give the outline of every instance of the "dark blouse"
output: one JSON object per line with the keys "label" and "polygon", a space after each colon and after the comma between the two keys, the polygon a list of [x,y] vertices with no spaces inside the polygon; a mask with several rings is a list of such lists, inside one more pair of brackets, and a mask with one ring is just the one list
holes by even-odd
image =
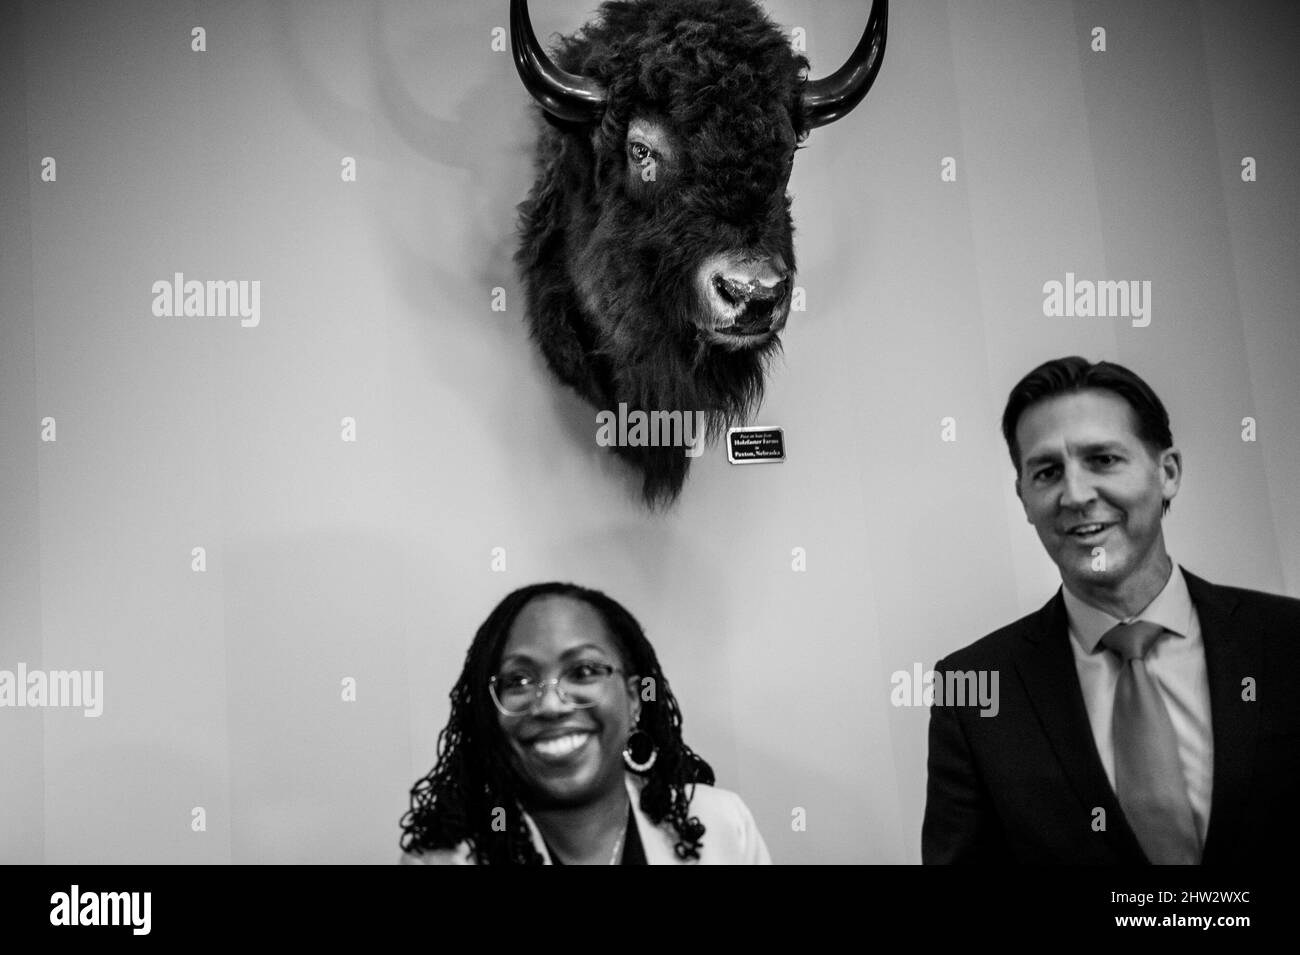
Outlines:
{"label": "dark blouse", "polygon": [[[620,861],[620,865],[648,865],[632,808],[629,803],[626,834]],[[545,843],[553,865],[563,865],[563,862],[550,844]]]}

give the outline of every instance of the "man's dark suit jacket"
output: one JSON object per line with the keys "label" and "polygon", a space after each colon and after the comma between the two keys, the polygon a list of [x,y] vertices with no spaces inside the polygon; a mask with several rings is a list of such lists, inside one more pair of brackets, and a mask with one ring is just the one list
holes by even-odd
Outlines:
{"label": "man's dark suit jacket", "polygon": [[[1064,601],[1060,591],[1041,609],[938,662],[936,675],[949,670],[999,671],[999,712],[982,718],[979,707],[932,706],[930,719],[927,799],[922,835],[923,863],[982,863],[1144,864],[1148,861],[1124,816],[1097,752],[1071,649]],[[1201,626],[1209,680],[1214,759],[1210,818],[1202,863],[1300,862],[1300,600],[1207,583],[1183,571]],[[1105,831],[1094,831],[1094,809],[1104,809]],[[1254,701],[1242,700],[1247,679],[1254,680]]]}

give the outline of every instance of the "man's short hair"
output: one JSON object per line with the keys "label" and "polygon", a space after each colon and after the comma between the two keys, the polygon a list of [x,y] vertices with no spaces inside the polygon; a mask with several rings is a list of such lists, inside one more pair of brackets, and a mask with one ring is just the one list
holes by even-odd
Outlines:
{"label": "man's short hair", "polygon": [[[1174,445],[1168,413],[1153,389],[1138,375],[1122,365],[1105,361],[1093,363],[1079,356],[1071,356],[1045,362],[1026,375],[1011,390],[1002,419],[1002,429],[1016,473],[1021,473],[1020,450],[1015,436],[1018,423],[1023,414],[1036,404],[1058,396],[1089,390],[1107,390],[1124,399],[1134,411],[1137,421],[1137,435],[1154,455]],[[1170,503],[1166,500],[1164,510],[1168,510]]]}

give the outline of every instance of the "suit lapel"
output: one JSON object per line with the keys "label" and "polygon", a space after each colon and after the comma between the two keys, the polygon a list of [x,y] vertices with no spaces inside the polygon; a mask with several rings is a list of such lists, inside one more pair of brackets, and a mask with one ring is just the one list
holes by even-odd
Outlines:
{"label": "suit lapel", "polygon": [[1028,650],[1018,656],[1016,665],[1027,694],[1066,779],[1085,807],[1101,807],[1105,810],[1107,825],[1104,837],[1114,853],[1123,861],[1142,862],[1145,856],[1125,818],[1099,757],[1087,713],[1069,640],[1067,614],[1060,590],[1039,612],[1025,633]]}
{"label": "suit lapel", "polygon": [[675,843],[662,827],[656,826],[640,806],[641,784],[630,774],[625,774],[625,782],[647,865],[664,865],[678,862],[673,848]]}
{"label": "suit lapel", "polygon": [[539,828],[527,811],[523,811],[522,815],[528,828],[533,845],[543,860],[544,865],[554,865],[544,838]]}
{"label": "suit lapel", "polygon": [[1255,754],[1258,728],[1258,703],[1242,701],[1242,679],[1260,676],[1262,652],[1259,634],[1236,626],[1233,618],[1238,600],[1224,590],[1194,576],[1184,569],[1188,590],[1199,619],[1205,651],[1210,696],[1214,759],[1211,811],[1203,862],[1213,863],[1230,850],[1236,830],[1240,823]]}

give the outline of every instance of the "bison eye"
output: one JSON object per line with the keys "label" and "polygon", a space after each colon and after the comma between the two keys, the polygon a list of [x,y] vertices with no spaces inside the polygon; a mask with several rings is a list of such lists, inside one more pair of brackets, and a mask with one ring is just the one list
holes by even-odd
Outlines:
{"label": "bison eye", "polygon": [[628,149],[629,154],[633,161],[638,164],[645,162],[651,154],[650,148],[643,143],[634,141],[629,144]]}

